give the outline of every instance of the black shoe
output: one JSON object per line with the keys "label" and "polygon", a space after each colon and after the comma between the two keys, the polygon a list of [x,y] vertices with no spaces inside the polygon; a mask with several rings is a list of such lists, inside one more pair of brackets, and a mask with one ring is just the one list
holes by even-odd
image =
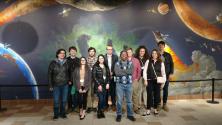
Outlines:
{"label": "black shoe", "polygon": [[121,120],[121,115],[117,115],[116,120],[116,122],[120,122]]}
{"label": "black shoe", "polygon": [[105,118],[105,115],[103,111],[101,111],[101,117],[104,118]]}
{"label": "black shoe", "polygon": [[53,119],[54,121],[58,120],[58,116],[54,116]]}
{"label": "black shoe", "polygon": [[92,108],[92,111],[95,112],[97,111],[97,108]]}
{"label": "black shoe", "polygon": [[86,112],[89,113],[92,111],[91,107],[90,109],[89,107]]}
{"label": "black shoe", "polygon": [[101,111],[97,111],[97,117],[98,119],[102,118]]}
{"label": "black shoe", "polygon": [[136,121],[135,117],[133,116],[127,116],[128,119],[132,121]]}
{"label": "black shoe", "polygon": [[61,118],[66,119],[67,119],[67,115],[62,115]]}

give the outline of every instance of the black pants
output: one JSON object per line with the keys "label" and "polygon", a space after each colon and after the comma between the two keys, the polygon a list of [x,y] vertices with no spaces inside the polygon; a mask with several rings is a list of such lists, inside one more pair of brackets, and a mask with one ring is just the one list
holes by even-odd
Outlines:
{"label": "black pants", "polygon": [[116,82],[114,82],[114,78],[112,78],[112,80],[110,82],[110,88],[106,93],[106,107],[110,106],[108,105],[108,101],[109,95],[111,96],[112,106],[115,106],[116,104]]}
{"label": "black pants", "polygon": [[87,97],[88,91],[85,93],[79,93],[78,97],[79,99],[78,98],[79,106],[80,109],[83,108],[83,110],[86,110],[87,104]]}
{"label": "black pants", "polygon": [[168,93],[169,81],[166,81],[166,82],[163,89],[163,104],[166,104],[167,102],[168,97]]}
{"label": "black pants", "polygon": [[161,85],[156,83],[158,82],[155,80],[149,80],[148,83],[148,85],[146,89],[147,89],[147,109],[151,109],[152,105],[154,106],[154,109],[157,109],[158,103],[159,105],[160,95],[160,89]]}
{"label": "black pants", "polygon": [[72,101],[72,97],[71,93],[72,85],[69,85],[68,88],[68,109],[71,109],[72,107],[72,103],[73,105]]}

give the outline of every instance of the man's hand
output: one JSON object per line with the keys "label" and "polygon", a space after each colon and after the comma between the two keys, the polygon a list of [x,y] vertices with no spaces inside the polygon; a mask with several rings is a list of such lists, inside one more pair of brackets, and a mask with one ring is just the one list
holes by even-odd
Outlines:
{"label": "man's hand", "polygon": [[72,82],[70,81],[67,83],[70,85],[72,85]]}
{"label": "man's hand", "polygon": [[102,92],[102,86],[100,84],[98,87],[98,91],[101,92]]}
{"label": "man's hand", "polygon": [[173,76],[173,74],[170,74],[169,76],[169,80],[172,80]]}
{"label": "man's hand", "polygon": [[109,84],[106,84],[106,88],[108,91],[109,87]]}
{"label": "man's hand", "polygon": [[82,89],[79,89],[79,93],[83,93]]}
{"label": "man's hand", "polygon": [[148,81],[146,80],[144,80],[144,84],[147,88],[148,84]]}
{"label": "man's hand", "polygon": [[53,88],[51,87],[50,86],[49,91],[53,91]]}

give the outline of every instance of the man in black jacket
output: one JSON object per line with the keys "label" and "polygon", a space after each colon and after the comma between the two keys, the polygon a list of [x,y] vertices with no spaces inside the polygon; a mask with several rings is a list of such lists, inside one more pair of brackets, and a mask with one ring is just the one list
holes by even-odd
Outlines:
{"label": "man in black jacket", "polygon": [[107,53],[105,55],[105,62],[109,68],[110,72],[110,89],[108,93],[107,91],[106,98],[106,105],[107,109],[109,107],[108,102],[109,95],[111,96],[112,106],[112,110],[115,111],[116,109],[116,83],[114,80],[115,75],[114,68],[115,65],[118,60],[118,56],[113,54],[113,50],[112,43],[108,43],[107,48],[106,46]]}
{"label": "man in black jacket", "polygon": [[72,112],[76,107],[77,109],[78,103],[78,99],[77,94],[72,95],[71,92],[72,87],[73,83],[71,82],[72,80],[71,81],[72,76],[71,76],[75,68],[79,66],[80,62],[80,60],[77,56],[76,58],[77,52],[77,48],[73,46],[72,45],[69,49],[69,55],[71,56],[67,57],[67,61],[69,66],[69,83],[68,98],[68,113]]}
{"label": "man in black jacket", "polygon": [[68,88],[69,74],[68,72],[69,66],[66,59],[65,60],[66,52],[64,49],[59,49],[56,53],[56,59],[52,61],[51,62],[48,69],[48,79],[50,90],[51,91],[53,92],[54,110],[54,115],[53,119],[56,120],[57,120],[60,115],[63,118],[67,118],[65,111],[66,104],[67,100]]}
{"label": "man in black jacket", "polygon": [[169,111],[169,108],[167,106],[168,90],[169,84],[169,79],[171,79],[174,72],[174,65],[172,57],[169,53],[165,52],[165,42],[163,41],[159,41],[158,44],[159,50],[160,48],[161,60],[164,62],[166,75],[167,80],[164,87],[163,88],[163,107],[162,107],[165,111]]}

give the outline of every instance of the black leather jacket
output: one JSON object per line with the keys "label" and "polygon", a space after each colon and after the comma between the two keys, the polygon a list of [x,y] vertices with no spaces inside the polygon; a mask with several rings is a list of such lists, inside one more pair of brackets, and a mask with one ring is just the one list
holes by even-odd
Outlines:
{"label": "black leather jacket", "polygon": [[48,78],[49,86],[50,88],[56,86],[62,85],[64,84],[68,84],[69,76],[69,71],[68,73],[69,68],[66,58],[63,63],[64,64],[60,64],[59,60],[57,59],[56,59],[52,61],[49,66],[48,71]]}
{"label": "black leather jacket", "polygon": [[105,66],[106,74],[105,73],[106,78],[104,81],[103,74],[103,69],[98,65],[100,64],[95,64],[93,67],[92,73],[93,79],[95,83],[95,89],[97,93],[98,86],[101,85],[102,85],[103,91],[106,90],[106,84],[109,84],[110,82],[110,73],[109,68]]}

